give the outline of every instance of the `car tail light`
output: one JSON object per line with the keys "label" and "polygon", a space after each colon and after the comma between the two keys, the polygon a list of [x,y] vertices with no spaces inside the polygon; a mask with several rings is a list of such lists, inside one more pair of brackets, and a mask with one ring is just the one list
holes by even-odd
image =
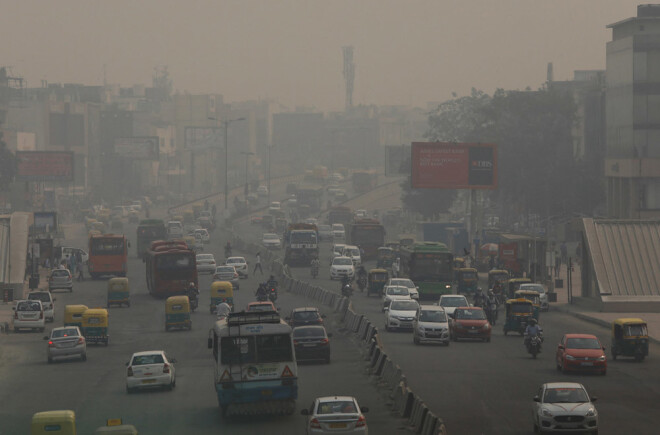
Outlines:
{"label": "car tail light", "polygon": [[79,337],[77,344],[84,344],[85,342],[85,341],[84,337]]}
{"label": "car tail light", "polygon": [[317,418],[313,418],[310,422],[310,428],[316,428],[320,429],[321,427],[319,420]]}
{"label": "car tail light", "polygon": [[53,341],[51,340],[49,340],[48,345],[48,347],[56,347]]}
{"label": "car tail light", "polygon": [[44,315],[43,309],[41,312],[40,310],[40,314],[39,318],[42,319],[43,319]]}
{"label": "car tail light", "polygon": [[321,340],[320,343],[320,344],[325,345],[327,345],[329,343],[329,339],[327,338],[325,338]]}
{"label": "car tail light", "polygon": [[163,373],[170,373],[170,368],[169,364],[165,363],[163,367]]}
{"label": "car tail light", "polygon": [[128,367],[127,371],[127,375],[128,377],[132,377],[133,376],[133,372],[132,367]]}
{"label": "car tail light", "polygon": [[364,416],[362,415],[361,414],[357,421],[355,426],[358,427],[362,427],[366,426],[366,420]]}

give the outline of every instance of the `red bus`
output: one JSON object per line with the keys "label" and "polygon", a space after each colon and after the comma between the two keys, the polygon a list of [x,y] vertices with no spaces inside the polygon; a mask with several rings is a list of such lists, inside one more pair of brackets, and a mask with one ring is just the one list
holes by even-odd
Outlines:
{"label": "red bus", "polygon": [[385,228],[377,219],[357,219],[350,227],[348,236],[350,244],[360,247],[363,250],[362,261],[376,259],[377,257],[378,248],[385,245]]}
{"label": "red bus", "polygon": [[192,281],[198,288],[198,277],[196,265],[196,253],[190,249],[184,241],[179,240],[163,241],[153,241],[145,255],[147,287],[151,295],[162,298],[176,295],[185,294]]}
{"label": "red bus", "polygon": [[89,238],[89,249],[88,272],[93,279],[97,278],[103,275],[114,275],[124,277],[127,273],[128,243],[127,239],[124,235],[114,234],[103,234],[101,235],[91,235]]}

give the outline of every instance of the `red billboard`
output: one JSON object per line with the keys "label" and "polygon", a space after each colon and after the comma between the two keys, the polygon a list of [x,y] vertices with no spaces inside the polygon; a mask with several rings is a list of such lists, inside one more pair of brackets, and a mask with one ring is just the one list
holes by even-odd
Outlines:
{"label": "red billboard", "polygon": [[436,142],[432,143],[414,142],[411,147],[412,183],[412,188],[453,189],[495,189],[497,185],[497,147],[493,144],[449,143],[445,142]]}
{"label": "red billboard", "polygon": [[73,181],[73,169],[74,165],[73,152],[43,151],[16,151],[17,170],[16,181]]}

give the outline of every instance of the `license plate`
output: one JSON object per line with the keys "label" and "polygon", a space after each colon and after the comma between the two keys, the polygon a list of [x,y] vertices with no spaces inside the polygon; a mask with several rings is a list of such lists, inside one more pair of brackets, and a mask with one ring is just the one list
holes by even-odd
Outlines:
{"label": "license plate", "polygon": [[261,393],[262,396],[271,396],[272,394],[272,390],[268,389],[269,390],[262,390]]}
{"label": "license plate", "polygon": [[330,423],[329,426],[329,428],[335,429],[342,428],[346,428],[347,426],[347,424],[345,423]]}
{"label": "license plate", "polygon": [[582,361],[581,366],[593,366],[593,363],[591,362],[583,362]]}
{"label": "license plate", "polygon": [[478,333],[478,330],[469,330],[468,332],[472,334],[474,334]]}
{"label": "license plate", "polygon": [[148,379],[146,380],[142,380],[143,385],[144,384],[148,384],[155,383],[156,381],[156,379]]}
{"label": "license plate", "polygon": [[315,347],[315,344],[303,344],[303,347]]}

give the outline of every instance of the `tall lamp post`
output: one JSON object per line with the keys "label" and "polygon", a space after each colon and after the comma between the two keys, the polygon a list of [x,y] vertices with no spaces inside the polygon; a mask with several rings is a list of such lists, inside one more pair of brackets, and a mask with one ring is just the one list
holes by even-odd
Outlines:
{"label": "tall lamp post", "polygon": [[222,122],[224,130],[225,159],[225,178],[224,195],[224,199],[225,213],[228,209],[228,127],[232,122],[245,120],[245,118],[243,117],[221,121],[217,118],[213,117],[208,117],[209,121],[210,120],[216,121],[216,126],[218,122]]}
{"label": "tall lamp post", "polygon": [[249,152],[243,151],[239,153],[246,156],[245,157],[245,192],[244,192],[246,203],[247,201],[247,197],[249,192],[248,171],[248,160],[250,155],[254,155],[254,152]]}
{"label": "tall lamp post", "polygon": [[268,153],[267,157],[268,159],[267,174],[268,180],[267,178],[268,199],[268,203],[270,206],[271,200],[271,159],[272,145],[267,145],[267,149]]}

